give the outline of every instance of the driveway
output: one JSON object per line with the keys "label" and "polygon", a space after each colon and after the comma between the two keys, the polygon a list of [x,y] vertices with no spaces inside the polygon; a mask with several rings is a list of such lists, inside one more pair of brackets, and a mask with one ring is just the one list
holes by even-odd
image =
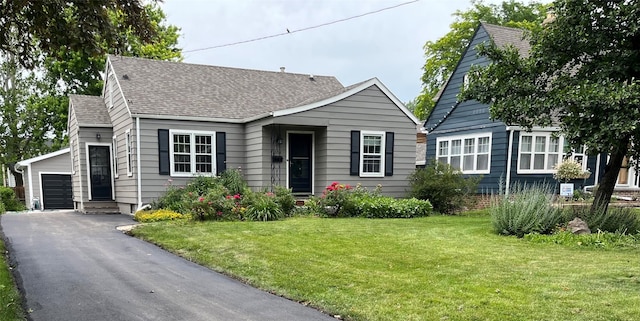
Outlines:
{"label": "driveway", "polygon": [[275,320],[336,320],[331,317],[297,303],[259,290],[180,258],[157,247],[117,231],[114,227],[134,223],[129,215],[83,215],[68,211],[3,214],[0,221],[13,260],[26,298],[26,303],[31,320]]}

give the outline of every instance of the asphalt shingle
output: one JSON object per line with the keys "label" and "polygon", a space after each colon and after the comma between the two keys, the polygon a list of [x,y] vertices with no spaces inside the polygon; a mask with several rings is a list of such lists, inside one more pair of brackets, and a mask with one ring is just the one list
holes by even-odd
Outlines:
{"label": "asphalt shingle", "polygon": [[98,125],[111,124],[111,120],[109,116],[107,108],[101,96],[94,96],[71,94],[69,97],[74,109],[77,121],[80,124],[87,124]]}
{"label": "asphalt shingle", "polygon": [[530,49],[530,45],[527,39],[524,38],[524,30],[520,29],[507,27],[485,23],[486,22],[481,23],[497,47],[502,48],[506,47],[507,45],[511,45],[515,47],[521,55],[525,56],[528,55]]}

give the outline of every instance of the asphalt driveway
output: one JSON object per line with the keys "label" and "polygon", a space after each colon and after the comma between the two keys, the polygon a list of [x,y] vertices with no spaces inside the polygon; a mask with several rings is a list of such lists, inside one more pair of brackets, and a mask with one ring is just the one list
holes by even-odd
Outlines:
{"label": "asphalt driveway", "polygon": [[0,215],[0,222],[18,274],[31,320],[277,320],[336,320],[331,317],[305,306],[259,290],[185,260],[162,250],[157,247],[117,231],[114,227],[134,223],[129,215],[83,215],[67,211],[10,214]]}

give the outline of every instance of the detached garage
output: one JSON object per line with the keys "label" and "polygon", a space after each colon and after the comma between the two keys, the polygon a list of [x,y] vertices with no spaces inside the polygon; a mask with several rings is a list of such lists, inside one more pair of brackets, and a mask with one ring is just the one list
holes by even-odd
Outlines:
{"label": "detached garage", "polygon": [[74,209],[72,189],[70,149],[66,148],[52,153],[21,161],[17,163],[16,168],[23,173],[23,178],[25,189],[25,196],[28,208],[37,209]]}

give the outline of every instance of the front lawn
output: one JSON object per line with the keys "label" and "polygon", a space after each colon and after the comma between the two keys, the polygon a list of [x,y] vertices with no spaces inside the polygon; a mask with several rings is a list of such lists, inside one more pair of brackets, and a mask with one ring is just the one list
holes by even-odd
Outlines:
{"label": "front lawn", "polygon": [[25,320],[24,312],[20,303],[21,302],[20,295],[16,287],[9,268],[6,255],[6,251],[4,243],[0,236],[0,314],[0,321],[10,321]]}
{"label": "front lawn", "polygon": [[415,219],[324,219],[307,217],[271,222],[163,222],[146,224],[133,230],[135,236],[155,243],[188,259],[243,280],[255,286],[313,306],[349,320],[636,320],[640,313],[640,252],[637,248],[606,250],[537,243],[513,237],[494,235],[489,216],[434,216]]}

